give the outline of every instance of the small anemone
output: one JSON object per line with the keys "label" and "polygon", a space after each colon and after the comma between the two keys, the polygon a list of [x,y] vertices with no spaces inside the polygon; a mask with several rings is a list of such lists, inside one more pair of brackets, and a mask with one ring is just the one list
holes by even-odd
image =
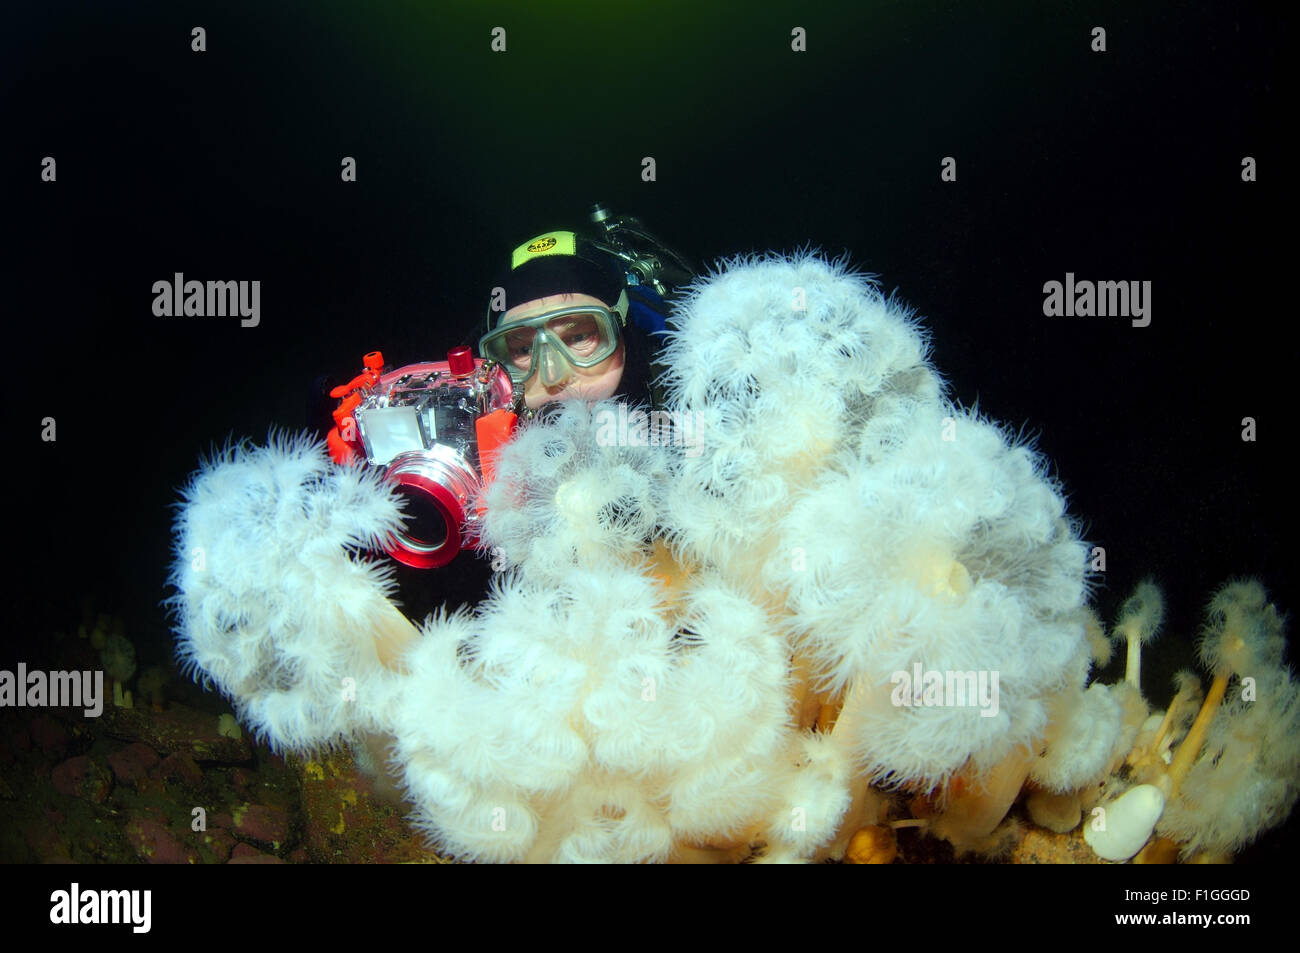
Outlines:
{"label": "small anemone", "polygon": [[1154,639],[1163,620],[1164,610],[1163,596],[1152,579],[1142,580],[1121,608],[1120,620],[1115,629],[1115,637],[1124,639],[1127,644],[1127,657],[1125,681],[1140,690],[1141,658],[1141,647]]}
{"label": "small anemone", "polygon": [[1217,675],[1222,672],[1241,675],[1255,668],[1274,667],[1279,664],[1284,647],[1283,628],[1284,622],[1274,606],[1268,603],[1264,587],[1254,579],[1229,582],[1216,592],[1207,609],[1208,621],[1198,646],[1199,656],[1204,665]]}
{"label": "small anemone", "polygon": [[136,673],[136,658],[134,646],[126,637],[116,633],[108,636],[100,655],[105,672],[113,681],[126,682]]}

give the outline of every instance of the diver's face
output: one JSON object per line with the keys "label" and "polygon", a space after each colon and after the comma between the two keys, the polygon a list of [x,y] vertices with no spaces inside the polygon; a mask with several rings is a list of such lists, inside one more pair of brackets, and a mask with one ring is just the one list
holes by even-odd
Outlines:
{"label": "diver's face", "polygon": [[[621,337],[616,349],[609,358],[590,368],[580,368],[564,363],[559,365],[564,369],[560,379],[545,383],[540,369],[535,369],[524,385],[524,396],[527,407],[534,410],[551,401],[574,399],[582,399],[590,403],[610,397],[615,393],[621,381],[624,365],[624,343]],[[501,320],[502,326],[558,309],[588,305],[607,306],[603,301],[590,295],[575,293],[567,293],[548,296],[523,303],[506,311]]]}

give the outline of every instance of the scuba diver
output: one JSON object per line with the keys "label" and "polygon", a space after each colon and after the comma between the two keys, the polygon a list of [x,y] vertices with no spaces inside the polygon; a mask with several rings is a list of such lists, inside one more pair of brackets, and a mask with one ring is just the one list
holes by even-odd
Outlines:
{"label": "scuba diver", "polygon": [[[446,363],[422,363],[390,370],[378,351],[367,355],[362,374],[329,392],[338,401],[327,443],[336,462],[363,462],[386,467],[387,476],[408,499],[408,532],[391,552],[405,614],[417,619],[444,604],[476,605],[489,589],[494,559],[454,558],[474,538],[472,497],[491,478],[488,451],[509,439],[515,423],[544,415],[572,398],[593,402],[611,397],[653,409],[664,406],[656,357],[664,342],[670,300],[696,273],[690,262],[654,236],[635,218],[614,216],[600,204],[593,206],[588,234],[561,229],[537,235],[517,247],[492,289],[485,317],[472,330],[483,362],[475,362],[467,347],[452,350]],[[483,425],[500,414],[511,422],[489,441]]]}
{"label": "scuba diver", "polygon": [[654,381],[658,374],[655,358],[663,343],[669,301],[675,290],[695,277],[688,261],[649,233],[635,218],[613,216],[598,203],[590,216],[597,233],[587,236],[564,230],[539,234],[514,250],[508,269],[494,286],[479,342],[480,354],[508,370],[516,390],[522,392],[527,417],[548,403],[577,398],[595,401],[617,396],[658,408],[664,401]]}

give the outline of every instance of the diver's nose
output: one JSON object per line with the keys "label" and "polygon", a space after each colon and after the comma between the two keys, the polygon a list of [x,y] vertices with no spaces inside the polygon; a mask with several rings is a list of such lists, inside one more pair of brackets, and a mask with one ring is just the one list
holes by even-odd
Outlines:
{"label": "diver's nose", "polygon": [[561,386],[574,374],[574,368],[559,349],[548,345],[543,345],[542,351],[540,372],[543,385],[549,388]]}

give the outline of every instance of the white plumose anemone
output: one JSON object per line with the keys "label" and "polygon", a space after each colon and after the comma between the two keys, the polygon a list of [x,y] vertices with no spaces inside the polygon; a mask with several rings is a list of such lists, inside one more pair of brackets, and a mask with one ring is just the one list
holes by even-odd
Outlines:
{"label": "white plumose anemone", "polygon": [[170,580],[178,593],[168,601],[177,617],[177,649],[182,669],[214,684],[235,703],[242,720],[276,748],[305,750],[335,744],[374,727],[374,711],[357,697],[379,695],[367,685],[384,675],[373,640],[356,636],[373,630],[374,619],[396,612],[390,600],[394,588],[390,565],[365,558],[359,551],[378,546],[400,526],[399,499],[374,472],[332,466],[323,447],[306,438],[272,434],[266,447],[232,446],[207,459],[185,488],[175,529],[175,555]]}
{"label": "white plumose anemone", "polygon": [[[702,455],[684,462],[668,499],[669,532],[682,551],[778,598],[784,624],[831,692],[860,687],[842,725],[860,770],[899,782],[941,783],[969,761],[979,773],[1045,733],[1045,698],[1087,675],[1069,663],[1081,650],[1085,550],[1040,457],[973,413],[946,402],[941,381],[926,359],[927,346],[909,311],[881,294],[873,281],[814,256],[787,258],[737,259],[697,287],[678,313],[680,326],[665,355],[674,409],[705,415]],[[997,714],[988,706],[897,706],[891,696],[891,677],[918,664],[928,673],[998,673]]]}
{"label": "white plumose anemone", "polygon": [[[387,668],[376,661],[366,615],[390,595],[388,578],[352,551],[392,530],[399,516],[392,495],[369,475],[329,467],[322,452],[292,441],[221,456],[190,487],[180,521],[175,574],[183,658],[234,697],[258,729],[283,747],[306,747],[363,730],[392,734],[392,765],[430,838],[460,855],[485,860],[633,861],[696,858],[699,848],[765,844],[769,861],[811,859],[843,847],[845,832],[878,820],[866,779],[938,784],[964,769],[974,778],[1043,738],[1052,695],[1082,690],[1087,650],[1079,608],[1085,595],[1083,547],[1040,458],[988,422],[947,402],[916,321],[869,280],[816,256],[736,258],[690,289],[665,354],[671,414],[693,422],[692,450],[599,439],[602,409],[575,402],[525,430],[501,453],[482,538],[511,565],[476,611],[432,617]],[[892,704],[890,677],[919,663],[926,671],[997,674],[996,708]],[[845,701],[834,731],[812,730],[797,704],[808,684]],[[648,554],[657,535],[689,571],[676,589],[665,589]],[[352,703],[339,703],[335,683],[349,676],[361,687]],[[208,570],[186,568],[193,546],[207,547]]]}

